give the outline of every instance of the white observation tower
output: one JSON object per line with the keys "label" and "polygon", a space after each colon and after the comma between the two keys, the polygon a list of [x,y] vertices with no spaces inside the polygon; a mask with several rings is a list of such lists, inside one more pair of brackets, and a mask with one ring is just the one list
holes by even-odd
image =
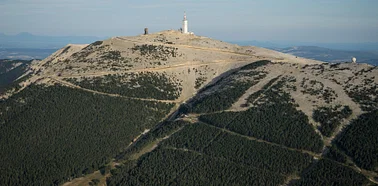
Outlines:
{"label": "white observation tower", "polygon": [[188,23],[186,15],[186,12],[184,12],[184,16],[182,28],[182,33],[186,34],[190,33],[188,31]]}

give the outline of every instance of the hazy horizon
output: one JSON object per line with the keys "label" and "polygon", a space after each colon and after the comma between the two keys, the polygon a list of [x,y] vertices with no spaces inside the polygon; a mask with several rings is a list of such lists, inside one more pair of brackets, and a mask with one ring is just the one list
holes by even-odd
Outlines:
{"label": "hazy horizon", "polygon": [[[23,32],[16,34],[12,35],[4,34],[0,32],[0,48],[23,48],[46,49],[58,49],[69,44],[88,44],[98,40],[104,40],[109,38],[113,36],[106,37],[88,36],[69,36],[65,35],[59,36],[37,35],[27,32]],[[245,46],[249,45],[273,49],[280,48],[282,49],[285,48],[303,46],[313,46],[332,49],[336,50],[359,51],[378,51],[378,42],[372,42],[350,43],[346,42],[342,43],[322,42],[291,41],[263,40],[227,40],[219,39],[223,41],[240,45]]]}
{"label": "hazy horizon", "polygon": [[[326,41],[322,42],[310,41],[304,41],[284,40],[267,40],[249,39],[251,40],[245,39],[241,39],[231,40],[215,38],[213,39],[217,39],[228,42],[250,42],[254,41],[259,42],[270,42],[279,44],[288,43],[301,43],[305,44],[307,43],[309,44],[314,43],[335,44],[359,44],[357,43],[364,44],[372,43],[374,44],[378,43],[378,41],[372,42],[373,41],[359,42],[334,42]],[[29,35],[41,37],[74,37],[81,38],[79,37],[88,38],[92,38],[105,39],[117,36],[133,36],[140,35],[143,33],[142,32],[134,34],[135,35],[117,35],[107,36],[87,35],[42,35],[29,32],[25,31],[22,31],[18,33],[9,34],[1,32],[0,33],[0,37],[3,33],[3,35],[12,37],[13,36]],[[166,31],[164,30],[158,30],[160,31],[155,31],[157,32]],[[205,35],[200,35],[203,36],[207,36]],[[151,32],[149,33],[153,33],[155,32]]]}
{"label": "hazy horizon", "polygon": [[378,13],[376,9],[378,1],[370,0],[336,0],[332,1],[324,0],[315,1],[305,0],[290,0],[286,1],[262,0],[249,1],[245,0],[234,1],[224,0],[181,1],[165,0],[155,1],[149,0],[141,2],[114,0],[84,0],[80,1],[68,0],[57,1],[53,0],[0,0],[0,32],[13,35],[22,32],[27,32],[37,35],[62,36],[88,36],[107,37],[119,35],[136,35],[142,33],[144,27],[148,27],[151,32],[180,28],[184,10],[188,13],[189,30],[201,35],[228,41],[250,41],[254,40],[263,41],[285,41],[331,43],[355,43],[378,42]]}

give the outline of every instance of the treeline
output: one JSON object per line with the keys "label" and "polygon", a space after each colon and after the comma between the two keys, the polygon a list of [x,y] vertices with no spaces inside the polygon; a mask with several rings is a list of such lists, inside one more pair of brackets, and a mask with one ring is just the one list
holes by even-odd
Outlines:
{"label": "treeline", "polygon": [[349,156],[352,157],[354,162],[361,168],[373,171],[377,171],[378,169],[378,110],[376,110],[362,115],[357,119],[352,121],[336,140],[337,145]]}
{"label": "treeline", "polygon": [[14,68],[14,65],[18,63],[22,63],[21,65],[27,64],[28,66],[31,62],[31,60],[14,60],[0,59],[0,75],[5,73],[9,71],[13,66]]}
{"label": "treeline", "polygon": [[58,185],[75,177],[83,176],[96,170],[110,161],[121,150],[128,146],[132,140],[144,130],[151,128],[169,112],[173,105],[154,102],[147,102],[104,96],[60,86],[52,86],[48,87],[32,85],[21,92],[0,103],[0,154],[1,158],[0,163],[0,185]]}
{"label": "treeline", "polygon": [[257,61],[249,64],[242,67],[241,70],[253,70],[259,67],[265,66],[271,64],[272,64],[272,62],[267,60],[259,60],[261,61]]}
{"label": "treeline", "polygon": [[107,180],[107,185],[217,185],[276,185],[283,184],[287,176],[303,171],[313,161],[311,156],[264,143],[253,141],[246,138],[235,135],[229,134],[213,127],[208,126],[205,124],[197,123],[190,125],[185,125],[184,129],[176,133],[161,143],[159,147],[150,153],[143,156],[136,162],[120,168]]}
{"label": "treeline", "polygon": [[145,44],[141,45],[136,45],[132,48],[131,49],[134,54],[137,51],[139,51],[140,55],[144,57],[148,60],[159,60],[166,61],[170,58],[173,57],[173,58],[178,56],[178,48],[173,47],[169,47],[162,45],[152,45]]}
{"label": "treeline", "polygon": [[205,77],[198,77],[197,79],[196,77],[195,84],[195,89],[197,89],[201,87],[204,82],[206,82],[207,78]]}
{"label": "treeline", "polygon": [[[374,82],[374,78],[370,79],[363,79],[362,83],[357,85],[353,84],[347,84],[345,88],[344,89],[348,95],[350,97],[356,102],[360,104],[361,109],[364,111],[370,112],[375,110],[378,109],[378,97],[375,95],[378,95],[378,84]],[[367,72],[371,72],[372,68]]]}
{"label": "treeline", "polygon": [[348,118],[352,113],[352,111],[349,106],[344,106],[341,110],[341,105],[336,105],[338,106],[330,107],[321,107],[316,109],[313,113],[313,117],[314,121],[318,122],[322,125],[319,128],[320,132],[324,135],[328,137],[330,137],[333,133],[336,128],[341,124],[342,120]]}
{"label": "treeline", "polygon": [[234,103],[252,86],[258,83],[262,78],[266,77],[266,73],[261,71],[255,71],[239,71],[235,72],[228,76],[222,79],[213,87],[208,88],[208,90],[213,91],[211,94],[207,94],[204,96],[199,98],[192,106],[191,111],[197,113],[205,113],[218,111],[225,110],[231,107],[233,103]]}
{"label": "treeline", "polygon": [[243,135],[249,136],[280,144],[297,149],[303,149],[315,152],[321,152],[323,145],[320,137],[312,127],[308,120],[307,116],[303,113],[297,110],[292,102],[290,95],[280,90],[284,84],[284,81],[280,81],[270,88],[266,87],[266,89],[258,93],[260,95],[250,95],[259,99],[259,103],[258,107],[254,107],[242,112],[226,112],[200,116],[200,120],[215,126],[233,131]]}
{"label": "treeline", "polygon": [[337,186],[354,185],[366,185],[370,182],[361,174],[356,172],[350,168],[340,164],[331,161],[326,159],[322,159],[318,162],[301,176],[301,179],[294,183],[293,185],[297,185],[300,186],[304,185],[308,186],[329,185]]}
{"label": "treeline", "polygon": [[191,111],[197,113],[204,113],[225,110],[231,107],[234,102],[236,102],[239,97],[241,97],[250,86],[249,84],[245,83],[238,83],[240,84],[235,83],[232,87],[228,87],[223,89],[223,90],[215,92],[199,99],[195,104]]}
{"label": "treeline", "polygon": [[180,95],[182,90],[181,83],[165,74],[154,73],[150,72],[146,72],[138,74],[112,75],[108,75],[101,77],[86,78],[79,80],[76,78],[72,78],[64,79],[81,87],[102,92],[121,95],[125,96],[141,98],[148,98],[164,100],[173,100],[177,99]]}
{"label": "treeline", "polygon": [[247,99],[248,103],[251,104],[252,104],[259,99],[261,95],[269,89],[281,76],[279,76],[277,77],[272,79],[259,90],[250,95]]}
{"label": "treeline", "polygon": [[[13,82],[27,71],[29,64],[30,66],[31,61],[17,60],[0,60],[0,94],[3,92],[8,88],[13,85],[15,85]],[[17,63],[22,63],[22,64],[11,70],[8,70],[13,67],[14,63],[15,65]]]}

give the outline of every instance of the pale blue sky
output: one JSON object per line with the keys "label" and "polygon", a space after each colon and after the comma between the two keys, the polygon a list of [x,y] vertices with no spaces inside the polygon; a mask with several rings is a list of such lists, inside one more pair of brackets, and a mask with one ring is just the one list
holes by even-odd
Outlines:
{"label": "pale blue sky", "polygon": [[183,12],[187,11],[189,23],[189,30],[201,35],[229,41],[234,40],[305,41],[310,42],[378,42],[378,0],[190,0],[62,0],[0,0],[0,33],[15,34],[22,32],[28,32],[38,35],[47,35],[60,36],[64,35],[97,36],[102,37],[106,36],[135,35],[142,33],[144,27],[148,27],[151,32],[170,29],[177,29],[181,27]]}

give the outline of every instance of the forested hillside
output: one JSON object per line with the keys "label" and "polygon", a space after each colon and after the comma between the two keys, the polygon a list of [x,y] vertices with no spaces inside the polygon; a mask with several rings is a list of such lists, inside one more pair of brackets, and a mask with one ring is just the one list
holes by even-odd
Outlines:
{"label": "forested hillside", "polygon": [[0,103],[0,123],[1,127],[0,134],[1,163],[0,172],[0,185],[42,185],[61,184],[73,178],[88,174],[109,163],[111,159],[126,147],[142,132],[153,127],[169,112],[173,105],[169,104],[107,97],[57,85],[48,87],[32,85],[20,93]]}
{"label": "forested hillside", "polygon": [[28,70],[28,66],[30,65],[31,61],[17,60],[0,60],[0,94],[5,91],[7,87],[12,86],[12,84],[16,85],[17,83],[18,82],[13,82],[22,75]]}
{"label": "forested hillside", "polygon": [[[181,107],[181,117],[174,122],[166,123],[151,132],[117,159],[125,164],[112,171],[112,176],[106,180],[108,185],[248,185],[372,185],[377,182],[377,151],[378,147],[374,137],[377,125],[376,111],[370,112],[355,119],[342,132],[334,130],[339,126],[345,124],[347,120],[342,120],[351,118],[353,104],[344,101],[345,106],[336,105],[332,106],[339,98],[340,91],[334,91],[335,98],[330,99],[328,94],[323,94],[322,90],[328,90],[326,86],[327,81],[317,79],[318,84],[324,84],[319,87],[301,82],[294,72],[280,73],[270,70],[274,67],[288,70],[285,64],[277,64],[265,61],[260,61],[243,67],[236,71],[220,79],[216,83],[204,88],[189,102]],[[312,115],[307,115],[302,111],[303,107],[301,100],[296,97],[299,93],[305,95],[316,96],[318,100],[324,102],[324,108],[314,104]],[[323,69],[330,68],[325,65],[311,66],[311,69]],[[297,65],[290,65],[292,69],[297,69]],[[320,71],[312,71],[319,76]],[[334,140],[328,138],[337,136]],[[260,87],[254,90],[256,86]]]}
{"label": "forested hillside", "polygon": [[147,35],[131,37],[116,37],[86,45],[68,45],[42,61],[31,63],[26,74],[14,82],[14,78],[25,69],[22,62],[1,68],[0,77],[7,73],[11,78],[1,78],[2,82],[11,83],[11,88],[0,96],[0,185],[220,185],[378,185],[377,133],[378,87],[378,67],[353,63],[332,64],[322,63],[256,47],[242,47],[194,35],[185,35],[175,31],[166,31]]}

